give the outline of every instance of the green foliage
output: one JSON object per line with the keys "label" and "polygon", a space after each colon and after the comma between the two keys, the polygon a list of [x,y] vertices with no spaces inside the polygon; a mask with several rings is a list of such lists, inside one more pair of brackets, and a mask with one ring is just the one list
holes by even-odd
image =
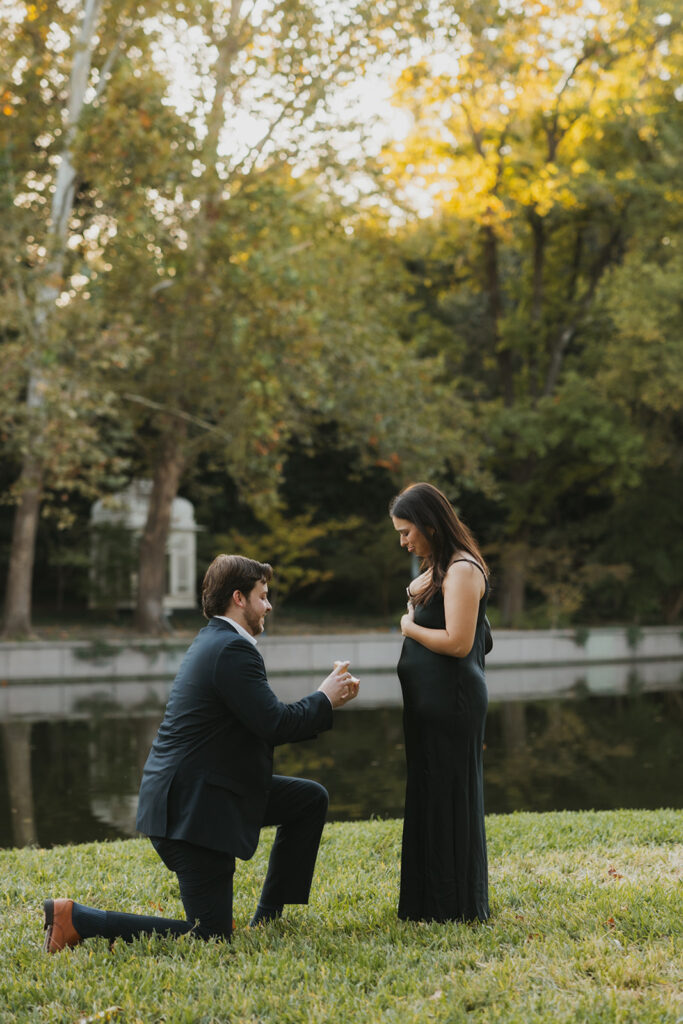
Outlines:
{"label": "green foliage", "polygon": [[275,572],[270,588],[276,603],[282,606],[291,594],[331,578],[333,574],[332,570],[320,566],[318,543],[322,538],[334,537],[342,533],[357,530],[363,522],[358,518],[349,518],[343,521],[328,520],[321,522],[313,522],[313,513],[309,511],[293,517],[286,517],[280,510],[270,514],[261,532],[249,535],[236,531],[219,535],[215,538],[216,554],[223,552],[240,554],[272,564]]}
{"label": "green foliage", "polygon": [[248,932],[245,928],[258,895],[273,831],[267,829],[254,860],[237,865],[235,911],[239,928],[231,945],[154,937],[127,944],[92,939],[73,951],[49,957],[40,950],[41,899],[47,895],[69,894],[96,907],[181,915],[175,877],[164,869],[147,840],[40,850],[0,851],[5,890],[5,925],[0,936],[0,1021],[67,1021],[109,1010],[112,1021],[268,1022],[426,1021],[530,1024],[674,1024],[680,1015],[681,895],[679,880],[683,822],[681,811],[512,814],[488,818],[492,916],[486,925],[401,924],[396,917],[401,823],[383,820],[326,826],[309,907],[288,907],[284,921]]}
{"label": "green foliage", "polygon": [[75,648],[74,655],[77,659],[90,662],[95,664],[105,662],[118,653],[119,648],[105,640],[98,639],[90,643],[87,647]]}
{"label": "green foliage", "polygon": [[[132,473],[196,486],[196,465],[209,458],[261,515],[282,501],[291,444],[315,451],[321,425],[336,423],[336,446],[353,448],[362,471],[397,481],[428,478],[486,512],[470,524],[493,559],[500,620],[524,622],[524,592],[540,605],[529,614],[555,625],[587,616],[678,620],[683,609],[682,559],[676,557],[680,500],[681,360],[681,191],[680,12],[672,0],[627,5],[611,0],[588,12],[582,0],[545,0],[525,5],[419,0],[330,4],[270,0],[255,5],[157,0],[135,7],[113,0],[100,4],[83,112],[69,125],[70,77],[78,51],[81,6],[63,1],[12,6],[0,42],[0,212],[0,373],[4,386],[0,440],[8,465],[17,469],[32,459],[41,472],[3,481],[5,504],[19,501],[39,476],[43,511],[54,515],[61,531],[75,523],[79,502],[119,489]],[[318,580],[289,565],[290,584],[320,596],[341,593],[356,606],[390,608],[402,584],[400,563],[371,509],[361,508],[367,527],[319,544]],[[379,155],[372,120],[340,111],[362,74],[396,70],[396,103],[414,117],[414,131]],[[73,205],[61,244],[56,238],[51,200],[66,153],[75,168]],[[405,210],[429,194],[433,215],[411,220]],[[289,507],[295,518],[315,502]]]}
{"label": "green foliage", "polygon": [[[397,460],[398,389],[377,408],[372,426],[348,390],[361,363],[366,389],[418,364],[375,294],[373,307],[365,262],[349,252],[350,215],[328,184],[329,174],[343,175],[338,155],[347,126],[327,102],[332,89],[351,84],[369,57],[405,51],[424,20],[421,4],[332,6],[274,0],[247,8],[205,2],[192,11],[164,0],[135,8],[112,0],[92,7],[93,22],[78,19],[69,4],[56,4],[52,22],[46,5],[18,6],[3,46],[9,77],[0,114],[5,146],[1,196],[9,217],[7,335],[0,366],[13,385],[5,429],[12,432],[12,454],[24,466],[15,497],[28,526],[16,532],[30,549],[46,475],[52,489],[110,490],[122,465],[108,466],[122,433],[143,431],[149,443],[137,453],[156,483],[151,507],[159,519],[142,535],[139,575],[140,607],[160,606],[165,515],[186,467],[206,448],[223,453],[226,468],[248,498],[263,507],[275,505],[285,446],[293,433],[306,434],[316,417],[338,416],[374,456]],[[197,76],[176,107],[171,96],[177,63],[164,52],[169,47]],[[30,584],[26,570],[14,572],[9,600],[23,607]],[[245,123],[263,126],[261,138],[243,138]],[[429,384],[429,369],[420,360],[418,386]],[[120,414],[118,430],[107,429],[114,409]],[[80,310],[84,332],[69,329]],[[30,567],[32,550],[13,562]],[[31,115],[16,116],[25,104]]]}
{"label": "green foliage", "polygon": [[114,523],[100,523],[90,528],[90,551],[89,555],[90,573],[89,604],[93,607],[107,608],[111,611],[122,605],[130,605],[134,598],[133,591],[132,578],[137,562],[137,541],[132,531],[125,525]]}
{"label": "green foliage", "polygon": [[576,645],[583,648],[586,644],[590,635],[590,630],[585,626],[578,626],[575,631],[573,639]]}
{"label": "green foliage", "polygon": [[379,522],[367,521],[360,524],[353,534],[342,538],[335,545],[329,557],[335,583],[334,592],[353,607],[358,617],[359,625],[363,622],[363,613],[369,612],[386,616],[392,611],[403,608],[405,588],[411,577],[411,566],[404,550],[400,546],[388,516]]}
{"label": "green foliage", "polygon": [[[683,481],[677,457],[663,464],[659,459],[644,475],[641,485],[636,492],[622,495],[603,518],[604,532],[600,538],[597,555],[606,562],[615,557],[623,559],[632,567],[632,574],[626,587],[607,580],[607,585],[591,592],[591,603],[601,615],[608,607],[617,620],[643,622],[661,621],[672,623],[679,621],[683,605]],[[665,443],[674,445],[674,434]],[[659,421],[652,431],[659,432]]]}
{"label": "green foliage", "polygon": [[[643,4],[627,9],[612,0],[589,14],[582,3],[539,3],[524,7],[462,4],[455,32],[452,4],[435,4],[435,47],[400,75],[396,101],[413,112],[415,131],[398,146],[386,147],[386,169],[409,196],[416,179],[434,195],[438,212],[432,222],[406,233],[405,250],[416,281],[416,326],[426,346],[437,345],[471,397],[501,520],[497,542],[502,572],[503,619],[509,624],[522,618],[524,587],[539,585],[526,571],[544,546],[548,551],[563,530],[573,536],[572,558],[595,537],[575,531],[592,501],[628,502],[654,459],[672,482],[680,473],[680,461],[667,442],[681,429],[681,309],[672,292],[680,278],[680,186],[675,169],[681,160],[681,103],[673,85],[681,58],[680,18],[675,11]],[[595,586],[591,575],[628,575],[622,559],[602,565],[584,550],[567,588],[558,577],[550,603],[551,618],[576,612]],[[563,550],[548,565],[550,576],[562,577]]]}
{"label": "green foliage", "polygon": [[[0,44],[3,68],[7,70],[3,105],[0,114],[0,202],[6,234],[0,248],[3,288],[0,298],[0,372],[7,387],[0,417],[0,437],[6,452],[19,463],[29,457],[42,470],[44,511],[55,513],[64,527],[73,520],[67,503],[75,491],[93,499],[101,489],[119,486],[124,463],[116,449],[126,428],[119,418],[115,396],[107,384],[113,371],[133,368],[141,352],[119,333],[108,328],[93,311],[92,288],[104,266],[103,242],[111,228],[96,192],[97,183],[84,182],[82,167],[75,171],[73,206],[69,186],[61,197],[67,215],[63,235],[55,221],[60,212],[52,209],[59,168],[78,153],[72,136],[79,124],[68,124],[80,99],[70,87],[70,75],[80,47],[78,10],[67,4],[17,4]],[[105,53],[95,53],[91,74],[93,94],[98,80],[98,61],[104,62],[118,32],[121,50],[124,37],[143,63],[142,34],[132,42],[133,25],[117,3],[104,4],[114,35],[109,38],[103,28],[99,41]],[[25,482],[18,479],[9,500],[20,500]],[[127,122],[119,106],[110,115],[119,123]],[[126,32],[116,19],[127,21]]]}
{"label": "green foliage", "polygon": [[638,647],[642,639],[642,630],[638,627],[634,625],[630,625],[626,630],[628,646],[635,651]]}

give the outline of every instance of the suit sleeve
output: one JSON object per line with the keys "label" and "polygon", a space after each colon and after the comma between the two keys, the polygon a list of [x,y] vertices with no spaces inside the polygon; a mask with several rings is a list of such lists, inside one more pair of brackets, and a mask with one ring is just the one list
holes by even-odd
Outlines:
{"label": "suit sleeve", "polygon": [[249,731],[274,745],[311,738],[319,732],[332,728],[333,712],[329,699],[321,692],[317,691],[293,703],[281,702],[269,685],[262,657],[249,641],[238,639],[222,648],[216,661],[214,682],[221,699]]}

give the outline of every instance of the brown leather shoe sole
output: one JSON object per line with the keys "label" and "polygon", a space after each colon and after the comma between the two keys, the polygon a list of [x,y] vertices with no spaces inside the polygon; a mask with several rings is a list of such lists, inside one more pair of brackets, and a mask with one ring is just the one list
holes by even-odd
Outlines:
{"label": "brown leather shoe sole", "polygon": [[73,900],[69,899],[46,899],[43,904],[45,917],[44,928],[46,934],[43,946],[44,952],[55,953],[66,947],[72,947],[80,943],[83,939],[73,926],[72,920]]}

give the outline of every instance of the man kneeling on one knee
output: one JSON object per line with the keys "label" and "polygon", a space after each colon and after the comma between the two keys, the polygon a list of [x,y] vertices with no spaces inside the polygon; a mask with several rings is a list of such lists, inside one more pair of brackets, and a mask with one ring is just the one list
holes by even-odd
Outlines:
{"label": "man kneeling on one knee", "polygon": [[179,920],[99,910],[63,898],[45,900],[45,949],[53,953],[93,936],[129,939],[154,932],[230,939],[234,924],[232,913],[235,858],[248,859],[254,854],[262,826],[277,825],[264,885],[251,925],[279,917],[286,903],[307,903],[328,804],[328,792],[316,782],[272,775],[273,746],[287,742],[308,739],[332,726],[333,712],[358,694],[358,681],[348,672],[348,662],[339,662],[315,692],[294,703],[281,703],[270,687],[256,641],[269,611],[268,585],[273,573],[269,564],[225,553],[212,561],[203,580],[202,607],[209,624],[202,628],[185,655],[170,692],[165,714],[145,764],[139,795],[137,829],[148,836],[165,865],[177,874],[186,920]]}

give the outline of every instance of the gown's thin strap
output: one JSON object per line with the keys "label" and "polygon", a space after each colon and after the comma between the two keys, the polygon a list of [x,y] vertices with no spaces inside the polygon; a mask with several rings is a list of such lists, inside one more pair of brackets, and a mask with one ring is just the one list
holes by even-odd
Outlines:
{"label": "gown's thin strap", "polygon": [[456,564],[459,562],[466,562],[473,565],[479,569],[485,577],[485,580],[488,584],[488,578],[482,566],[473,559],[462,558],[460,559],[456,559],[451,562],[450,565]]}

